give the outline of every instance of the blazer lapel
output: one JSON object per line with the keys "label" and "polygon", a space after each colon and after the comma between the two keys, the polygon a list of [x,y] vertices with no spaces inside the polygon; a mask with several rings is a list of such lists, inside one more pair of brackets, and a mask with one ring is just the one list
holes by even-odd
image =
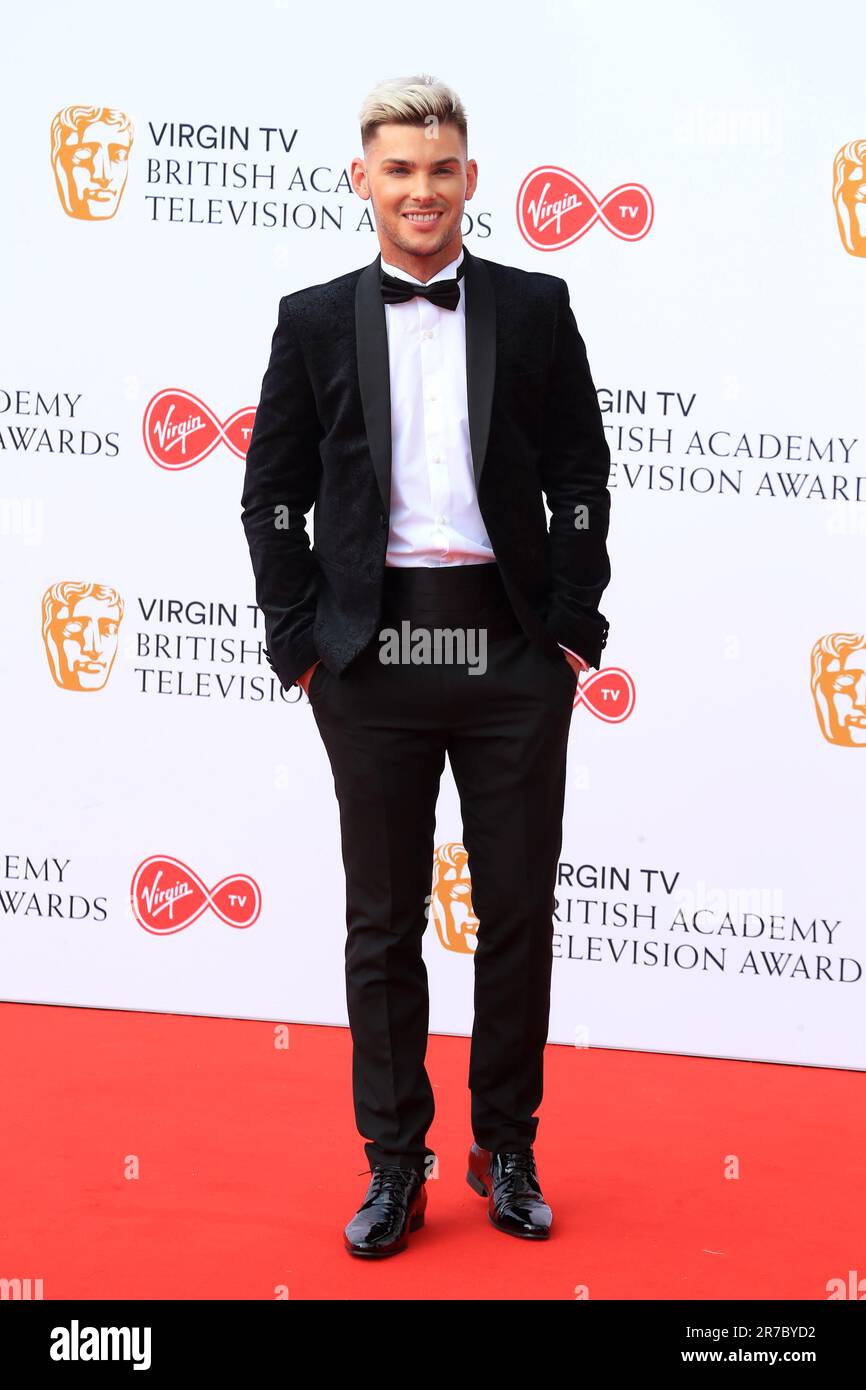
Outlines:
{"label": "blazer lapel", "polygon": [[[356,347],[359,385],[367,439],[385,515],[390,514],[391,466],[391,416],[390,377],[385,307],[380,288],[381,257],[381,253],[361,272],[356,286],[355,301]],[[464,273],[467,393],[470,441],[476,490],[479,484],[487,449],[495,372],[495,299],[491,278],[484,262],[476,259],[464,245]]]}
{"label": "blazer lapel", "polygon": [[386,517],[390,514],[391,430],[390,375],[385,308],[380,286],[381,253],[361,272],[356,287],[355,302],[356,349],[359,385],[368,444]]}
{"label": "blazer lapel", "polygon": [[475,258],[464,245],[465,262],[467,395],[470,439],[474,474],[477,492],[486,455],[496,366],[495,297],[490,274],[484,262]]}

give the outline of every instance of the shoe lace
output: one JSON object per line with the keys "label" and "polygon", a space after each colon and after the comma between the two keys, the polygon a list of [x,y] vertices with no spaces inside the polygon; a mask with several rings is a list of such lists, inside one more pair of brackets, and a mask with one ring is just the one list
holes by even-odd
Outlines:
{"label": "shoe lace", "polygon": [[360,1172],[371,1172],[375,1192],[386,1191],[399,1191],[406,1187],[417,1174],[414,1169],[401,1167],[397,1165],[375,1165]]}
{"label": "shoe lace", "polygon": [[529,1173],[533,1172],[535,1168],[534,1156],[531,1150],[524,1151],[500,1151],[499,1157],[502,1161],[503,1167]]}
{"label": "shoe lace", "polygon": [[501,1180],[516,1174],[528,1186],[534,1191],[538,1189],[538,1182],[536,1166],[533,1151],[500,1151],[498,1155],[501,1167],[500,1172]]}

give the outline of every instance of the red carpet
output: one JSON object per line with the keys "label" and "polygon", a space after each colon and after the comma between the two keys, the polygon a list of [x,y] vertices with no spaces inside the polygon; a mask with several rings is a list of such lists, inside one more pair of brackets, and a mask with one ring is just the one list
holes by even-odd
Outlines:
{"label": "red carpet", "polygon": [[[576,1286],[587,1286],[591,1299],[826,1298],[826,1281],[864,1268],[864,1078],[861,1073],[550,1045],[536,1153],[543,1190],[554,1211],[554,1235],[541,1245],[508,1237],[489,1225],[484,1201],[464,1183],[469,1132],[468,1040],[432,1036],[427,1064],[437,1095],[437,1118],[428,1140],[439,1155],[440,1177],[430,1183],[427,1223],[403,1253],[384,1261],[359,1261],[342,1249],[342,1228],[361,1201],[370,1175],[352,1114],[349,1030],[290,1024],[288,1050],[274,1049],[274,1024],[42,1006],[1,1005],[4,1143],[0,1149],[0,1277],[42,1278],[44,1298],[217,1298],[271,1300],[282,1285],[292,1299],[574,1299]],[[739,1179],[724,1177],[731,1154],[739,1161]],[[140,1176],[130,1181],[124,1170],[137,1159]]]}

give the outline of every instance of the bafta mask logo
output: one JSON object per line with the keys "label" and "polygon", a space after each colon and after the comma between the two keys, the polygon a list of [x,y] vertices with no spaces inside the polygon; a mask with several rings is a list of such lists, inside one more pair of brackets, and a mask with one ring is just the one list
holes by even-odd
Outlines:
{"label": "bafta mask logo", "polygon": [[81,691],[101,690],[107,682],[117,651],[119,627],[124,611],[123,601],[116,589],[106,585],[66,581],[53,585],[42,597],[42,635],[53,679],[58,686],[66,690]]}
{"label": "bafta mask logo", "polygon": [[866,140],[850,141],[837,152],[834,163],[833,199],[839,230],[843,245],[850,254],[860,257],[866,257]]}
{"label": "bafta mask logo", "polygon": [[821,731],[829,742],[846,747],[866,747],[866,634],[834,633],[822,637],[813,647],[811,657],[811,688]]}
{"label": "bafta mask logo", "polygon": [[51,128],[51,160],[62,207],[70,217],[98,222],[115,216],[126,184],[129,157],[134,137],[134,125],[123,112],[112,108],[82,105],[65,107],[54,116]]}
{"label": "bafta mask logo", "polygon": [[435,852],[431,902],[432,914],[440,942],[449,951],[470,954],[476,950],[478,919],[473,912],[467,852],[462,844],[450,843],[437,848]]}

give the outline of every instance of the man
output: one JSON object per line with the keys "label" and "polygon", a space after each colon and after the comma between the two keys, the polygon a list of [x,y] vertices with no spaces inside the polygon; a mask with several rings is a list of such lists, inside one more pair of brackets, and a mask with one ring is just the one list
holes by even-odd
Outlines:
{"label": "man", "polygon": [[[547,1238],[553,1215],[542,1194],[533,1151],[549,1017],[555,879],[561,845],[567,741],[579,669],[599,665],[609,625],[597,606],[611,575],[607,551],[610,455],[584,348],[562,279],[478,258],[461,241],[462,210],[475,191],[478,165],[467,157],[466,113],[454,91],[426,75],[379,84],[361,108],[362,157],[351,161],[352,187],[373,206],[380,253],[369,266],[283,297],[247,457],[242,506],[270,662],[285,689],[297,682],[306,692],[334,774],[347,890],[346,988],[352,1038],[354,1112],[372,1174],[364,1202],[343,1232],[346,1248],[356,1255],[393,1255],[424,1221],[434,1095],[424,1066],[429,1014],[422,941],[430,893],[437,792],[447,753],[459,793],[477,929],[469,1080],[473,1135],[467,1177],[499,1230],[530,1239]],[[430,660],[430,642],[444,633],[461,636],[478,661]],[[392,660],[395,633],[409,633],[414,657]],[[314,546],[309,545],[304,517],[314,505]],[[553,516],[548,533],[543,494]]]}

